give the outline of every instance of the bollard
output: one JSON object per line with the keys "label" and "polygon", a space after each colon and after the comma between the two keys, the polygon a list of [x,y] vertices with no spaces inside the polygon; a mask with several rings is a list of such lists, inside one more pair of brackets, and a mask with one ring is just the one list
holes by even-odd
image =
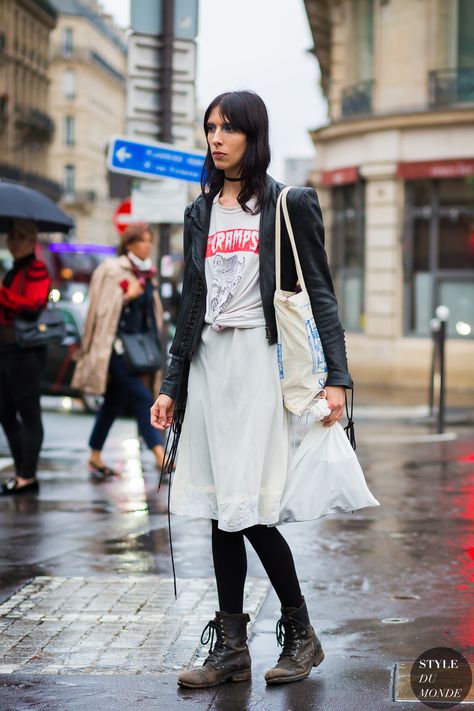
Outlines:
{"label": "bollard", "polygon": [[[437,316],[430,320],[430,326],[433,339],[433,345],[430,376],[429,403],[429,408],[430,416],[433,417],[436,409],[437,431],[440,435],[444,432],[446,403],[445,368],[445,347],[447,331],[447,323],[449,316],[449,309],[445,306],[438,306],[435,312]],[[435,402],[438,404],[435,409]]]}
{"label": "bollard", "polygon": [[439,434],[444,433],[445,417],[446,395],[445,378],[445,349],[447,328],[447,324],[449,317],[449,308],[443,305],[439,305],[435,311],[436,316],[440,323],[438,339],[439,380],[439,397],[437,417],[437,430]]}
{"label": "bollard", "polygon": [[429,397],[429,411],[430,417],[434,417],[435,388],[435,384],[438,384],[439,349],[439,341],[440,321],[436,318],[430,319],[430,326],[433,342],[431,363]]}

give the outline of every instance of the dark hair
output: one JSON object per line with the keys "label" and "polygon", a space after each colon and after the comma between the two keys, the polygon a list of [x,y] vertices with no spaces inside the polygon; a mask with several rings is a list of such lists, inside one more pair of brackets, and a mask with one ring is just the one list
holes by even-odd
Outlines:
{"label": "dark hair", "polygon": [[[207,138],[209,116],[213,109],[218,107],[222,119],[227,120],[233,128],[244,132],[247,138],[247,146],[242,165],[242,189],[237,198],[239,203],[244,211],[251,212],[246,204],[252,197],[256,198],[255,213],[260,212],[264,204],[266,188],[266,173],[270,160],[268,115],[266,107],[262,99],[255,93],[251,91],[235,91],[224,93],[216,97],[210,104],[205,113],[203,124],[205,133]],[[211,201],[221,189],[224,183],[224,171],[215,168],[209,145],[203,168],[201,180],[201,188],[204,196]]]}
{"label": "dark hair", "polygon": [[123,255],[127,254],[128,248],[131,244],[137,241],[140,241],[145,233],[149,232],[153,239],[154,234],[150,226],[146,223],[136,223],[129,225],[121,236],[121,240],[119,248],[119,255]]}

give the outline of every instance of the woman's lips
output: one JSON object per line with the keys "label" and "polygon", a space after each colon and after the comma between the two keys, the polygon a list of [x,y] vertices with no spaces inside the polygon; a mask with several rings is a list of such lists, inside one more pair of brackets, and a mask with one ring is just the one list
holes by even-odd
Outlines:
{"label": "woman's lips", "polygon": [[212,155],[214,156],[212,157],[219,158],[223,157],[227,154],[220,152],[215,152]]}

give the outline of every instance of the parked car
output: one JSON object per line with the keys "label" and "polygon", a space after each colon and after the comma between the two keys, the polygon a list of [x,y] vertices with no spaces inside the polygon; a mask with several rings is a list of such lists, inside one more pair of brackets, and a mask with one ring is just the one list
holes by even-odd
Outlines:
{"label": "parked car", "polygon": [[66,336],[60,344],[48,347],[47,361],[41,380],[41,388],[42,394],[75,397],[81,398],[88,412],[96,412],[100,406],[102,398],[98,396],[81,393],[71,387],[71,381],[75,366],[74,355],[79,348],[88,306],[84,303],[78,304],[71,302],[61,301],[57,307],[61,312],[66,328]]}

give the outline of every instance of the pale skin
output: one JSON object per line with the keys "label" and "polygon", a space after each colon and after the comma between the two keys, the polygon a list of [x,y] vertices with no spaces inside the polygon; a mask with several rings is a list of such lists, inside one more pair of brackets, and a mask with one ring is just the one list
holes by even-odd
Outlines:
{"label": "pale skin", "polygon": [[[247,138],[244,132],[233,128],[227,119],[220,114],[219,107],[215,107],[209,116],[207,127],[207,140],[214,164],[219,170],[224,170],[227,177],[236,178],[240,176],[241,168],[247,145]],[[174,400],[167,395],[160,394],[151,409],[151,424],[159,430],[165,430],[171,426],[175,404]],[[345,404],[345,391],[344,387],[327,386],[325,390],[331,414],[324,418],[323,425],[328,427],[333,425],[342,418]],[[237,198],[242,188],[242,182],[225,182],[218,201],[225,207],[233,207],[238,205]]]}
{"label": "pale skin", "polygon": [[[145,231],[140,240],[137,240],[127,245],[127,249],[140,259],[145,260],[151,255],[152,245],[153,238],[151,232]],[[144,290],[138,281],[134,281],[129,283],[126,293],[124,295],[124,302],[125,304],[141,296]],[[99,467],[105,467],[101,450],[91,450],[89,460],[92,465]],[[164,449],[162,445],[157,445],[151,450],[155,457],[157,467],[161,469],[164,455]]]}

